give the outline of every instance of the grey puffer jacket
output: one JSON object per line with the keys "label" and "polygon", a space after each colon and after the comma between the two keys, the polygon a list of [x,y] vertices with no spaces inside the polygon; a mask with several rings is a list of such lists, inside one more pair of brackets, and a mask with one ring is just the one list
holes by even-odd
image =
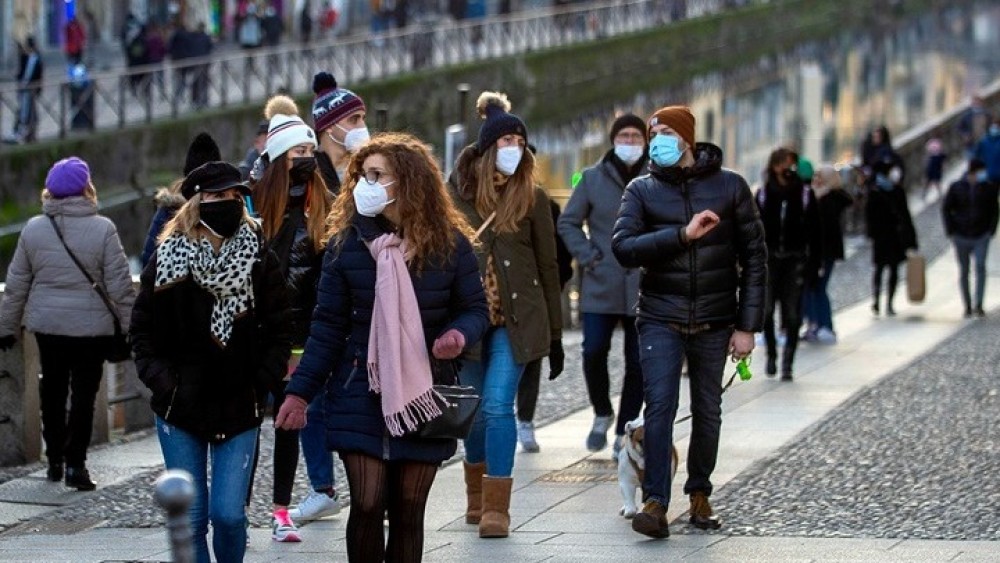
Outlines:
{"label": "grey puffer jacket", "polygon": [[[580,310],[585,313],[592,313],[635,316],[639,292],[640,269],[622,267],[613,254],[612,247],[612,234],[626,184],[616,167],[606,157],[595,165],[584,170],[581,179],[575,188],[558,221],[558,232],[580,266],[582,272]],[[582,230],[585,222],[588,235]]]}
{"label": "grey puffer jacket", "polygon": [[113,335],[114,331],[112,318],[105,305],[72,260],[57,235],[47,215],[54,216],[70,248],[94,279],[104,286],[116,307],[123,330],[127,330],[135,296],[127,262],[115,225],[107,218],[98,214],[96,203],[81,196],[48,200],[43,203],[43,214],[29,220],[22,232],[7,275],[6,286],[0,311],[0,335],[19,335],[22,326],[35,333],[80,337]]}

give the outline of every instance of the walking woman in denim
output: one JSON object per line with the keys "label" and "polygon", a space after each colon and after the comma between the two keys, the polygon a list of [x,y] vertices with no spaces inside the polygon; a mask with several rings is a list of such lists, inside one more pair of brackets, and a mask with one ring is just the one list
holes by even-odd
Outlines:
{"label": "walking woman in denim", "polygon": [[224,162],[208,162],[190,173],[180,189],[187,201],[164,229],[157,250],[141,276],[141,287],[132,315],[132,338],[138,377],[152,392],[151,402],[166,468],[187,470],[194,478],[196,497],[189,511],[197,562],[210,562],[207,538],[209,520],[213,526],[213,552],[218,563],[243,561],[246,545],[245,499],[252,474],[253,458],[267,393],[284,377],[290,353],[290,325],[284,279],[276,256],[268,251],[258,225],[246,214],[243,197],[247,191],[238,169]]}
{"label": "walking woman in denim", "polygon": [[490,327],[481,346],[467,355],[461,372],[462,382],[479,388],[483,402],[465,446],[465,475],[468,501],[466,522],[479,525],[479,537],[507,537],[509,532],[509,508],[516,437],[514,401],[524,364],[549,355],[552,378],[563,371],[560,292],[554,229],[548,196],[535,183],[533,154],[526,150],[527,132],[523,120],[509,112],[510,105],[505,95],[486,91],[477,99],[477,111],[485,121],[479,132],[478,141],[461,152],[450,181],[454,199],[473,227],[481,230],[477,254],[489,308]]}
{"label": "walking woman in denim", "polygon": [[[433,398],[431,360],[452,360],[480,340],[487,327],[487,308],[470,239],[472,230],[447,196],[438,166],[428,147],[411,135],[392,133],[376,135],[351,158],[348,177],[329,214],[329,236],[310,334],[301,362],[290,380],[276,422],[280,428],[298,429],[305,425],[307,404],[323,392],[327,447],[339,453],[347,473],[351,502],[346,531],[348,558],[353,563],[416,563],[422,559],[424,516],[427,498],[440,464],[454,455],[458,441],[451,439],[429,439],[411,435],[417,424],[441,414]],[[388,543],[384,531],[384,515],[388,516]]]}
{"label": "walking woman in denim", "polygon": [[[56,482],[62,480],[65,466],[65,485],[80,490],[92,490],[96,487],[85,466],[87,449],[90,443],[95,401],[103,372],[104,358],[114,332],[114,320],[107,307],[68,252],[73,254],[94,280],[103,286],[116,308],[116,314],[126,331],[134,294],[127,261],[115,225],[108,219],[98,214],[97,196],[87,163],[75,156],[55,162],[47,175],[42,196],[42,215],[30,219],[22,231],[7,275],[0,315],[0,351],[12,347],[21,335],[21,326],[34,335],[38,345],[43,377],[40,382],[42,429],[48,461],[47,479]],[[67,396],[70,392],[70,409],[67,417]]]}

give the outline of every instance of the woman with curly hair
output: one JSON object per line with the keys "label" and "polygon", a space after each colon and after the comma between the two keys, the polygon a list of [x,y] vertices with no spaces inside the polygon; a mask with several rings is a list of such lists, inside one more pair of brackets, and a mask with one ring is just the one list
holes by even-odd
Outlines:
{"label": "woman with curly hair", "polygon": [[562,372],[564,359],[561,341],[561,307],[554,227],[548,197],[535,183],[533,154],[526,150],[527,132],[523,120],[509,112],[511,106],[504,94],[484,92],[477,101],[477,109],[484,121],[476,143],[462,150],[450,181],[453,199],[472,225],[482,230],[477,256],[489,306],[489,329],[483,339],[483,346],[470,352],[461,372],[463,383],[475,386],[482,394],[483,404],[466,442],[465,476],[468,500],[466,522],[479,525],[479,537],[507,537],[509,532],[509,506],[516,439],[514,400],[525,364],[548,355],[551,380]]}
{"label": "woman with curly hair", "polygon": [[[470,238],[474,233],[449,198],[430,148],[409,134],[393,133],[376,135],[353,156],[348,167],[348,177],[334,203],[329,219],[327,246],[310,333],[302,359],[286,388],[286,397],[275,422],[280,428],[297,429],[305,425],[306,407],[317,394],[324,393],[327,447],[338,452],[346,469],[352,505],[347,526],[347,551],[351,562],[418,562],[422,557],[424,513],[427,497],[439,466],[456,452],[456,440],[419,438],[411,434],[418,424],[441,414],[433,400],[431,362],[453,359],[480,340],[488,324],[486,303]],[[383,531],[383,515],[388,514],[389,527],[387,546]]]}

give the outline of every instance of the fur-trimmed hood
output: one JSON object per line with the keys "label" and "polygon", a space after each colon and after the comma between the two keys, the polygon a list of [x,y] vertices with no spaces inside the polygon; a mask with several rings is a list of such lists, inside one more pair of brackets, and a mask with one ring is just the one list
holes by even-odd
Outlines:
{"label": "fur-trimmed hood", "polygon": [[184,197],[179,193],[173,191],[169,188],[159,188],[154,195],[154,202],[158,208],[162,208],[179,209],[186,201]]}
{"label": "fur-trimmed hood", "polygon": [[449,183],[463,201],[470,201],[474,200],[478,183],[477,171],[475,166],[478,160],[481,156],[475,144],[470,144],[462,150],[457,160],[454,168],[448,180]]}

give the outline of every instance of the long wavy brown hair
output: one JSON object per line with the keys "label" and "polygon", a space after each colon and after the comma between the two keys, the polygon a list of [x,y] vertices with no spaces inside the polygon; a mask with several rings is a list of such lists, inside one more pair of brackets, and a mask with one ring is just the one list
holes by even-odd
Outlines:
{"label": "long wavy brown hair", "polygon": [[453,230],[457,229],[470,241],[475,233],[464,217],[453,204],[445,186],[442,173],[428,146],[414,136],[404,133],[381,133],[374,136],[357,152],[353,154],[348,165],[347,176],[328,219],[327,238],[341,245],[357,212],[353,196],[353,192],[363,171],[363,164],[369,156],[377,154],[384,157],[395,181],[396,201],[390,205],[397,205],[400,217],[399,233],[407,242],[412,265],[419,271],[430,257],[444,258],[455,250],[456,244]]}
{"label": "long wavy brown hair", "polygon": [[[263,234],[268,239],[273,239],[280,229],[285,217],[288,200],[288,192],[290,187],[289,164],[286,154],[282,154],[268,165],[261,179],[253,187],[252,200],[256,211],[261,219]],[[320,252],[323,248],[326,229],[325,224],[334,196],[329,192],[318,167],[307,184],[305,210],[307,216],[306,229],[316,251]]]}
{"label": "long wavy brown hair", "polygon": [[531,151],[524,147],[522,158],[514,174],[506,179],[506,183],[501,183],[504,177],[496,171],[496,158],[498,147],[494,143],[478,160],[475,164],[477,180],[475,203],[476,210],[484,220],[496,210],[496,216],[490,227],[496,232],[517,232],[519,221],[530,213],[535,204],[535,160]]}

